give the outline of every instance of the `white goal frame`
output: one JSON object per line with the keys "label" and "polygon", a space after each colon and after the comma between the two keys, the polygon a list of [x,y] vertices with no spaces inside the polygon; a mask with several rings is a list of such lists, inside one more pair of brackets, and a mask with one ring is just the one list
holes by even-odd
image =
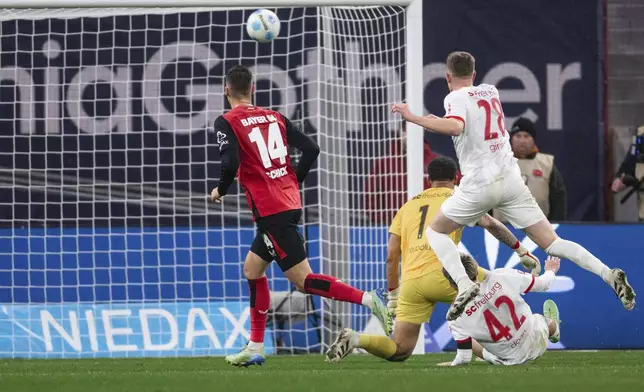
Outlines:
{"label": "white goal frame", "polygon": [[[231,7],[231,0],[98,0],[94,1],[80,0],[0,0],[0,7],[4,8],[3,12],[10,14],[12,9],[16,9],[16,14],[27,10],[50,9],[68,9],[69,13],[65,11],[55,17],[62,18],[77,17],[86,10],[91,13],[91,9],[113,9],[118,15],[127,14],[130,9],[134,12],[139,12],[143,8],[148,14],[165,13],[164,8],[183,9],[187,12],[246,9],[256,7],[318,7],[333,6],[340,7],[399,6],[406,7],[405,34],[405,62],[404,99],[413,113],[424,115],[424,83],[422,83],[424,67],[423,50],[423,0],[301,0],[296,4],[287,0],[247,0]],[[423,190],[424,177],[423,140],[423,128],[413,123],[406,123],[406,161],[407,199],[412,198]],[[348,191],[348,184],[334,184],[334,190]],[[339,167],[347,167],[348,156],[340,157]],[[322,338],[324,343],[329,344],[329,335]],[[324,260],[325,255],[321,245],[320,258]],[[341,273],[337,277],[341,279],[350,278]],[[36,19],[49,17],[39,15],[32,18]],[[326,48],[318,47],[318,51],[323,52]],[[72,9],[76,9],[76,15]]]}

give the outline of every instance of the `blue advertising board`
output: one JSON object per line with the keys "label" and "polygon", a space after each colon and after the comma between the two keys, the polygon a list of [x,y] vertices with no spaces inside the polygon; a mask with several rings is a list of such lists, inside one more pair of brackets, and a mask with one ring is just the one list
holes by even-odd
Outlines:
{"label": "blue advertising board", "polygon": [[[190,234],[145,231],[113,232],[66,229],[56,241],[67,237],[75,239],[61,246],[48,244],[43,232],[34,232],[28,241],[5,231],[0,232],[3,265],[0,269],[0,356],[64,357],[140,355],[218,355],[238,349],[244,344],[249,326],[247,302],[248,295],[239,254],[249,248],[253,231],[249,229],[222,235],[220,230],[196,231]],[[600,278],[566,260],[550,292],[527,294],[526,298],[534,312],[540,312],[543,301],[550,297],[560,306],[563,321],[561,346],[572,349],[595,349],[644,348],[644,338],[640,328],[644,323],[644,313],[638,308],[631,312],[625,310],[610,288]],[[626,270],[636,291],[643,291],[644,266],[637,258],[643,251],[644,225],[560,225],[556,230],[562,237],[581,243],[611,267],[620,267]],[[385,242],[380,243],[366,242],[352,244],[352,275],[349,282],[360,285],[367,281],[371,287],[385,287]],[[471,253],[484,268],[514,267],[518,261],[515,254],[479,228],[465,229],[461,250]],[[425,335],[437,349],[453,348],[444,318],[445,306],[438,306]],[[161,247],[140,239],[146,236],[162,236],[182,250],[164,252]],[[274,267],[268,272],[272,291],[288,290],[288,285]],[[319,336],[302,333],[293,344],[301,347],[319,345]],[[100,242],[111,240],[112,261],[100,255],[107,251]],[[361,329],[367,325],[367,315],[352,320],[354,328]],[[360,266],[382,264],[381,272],[374,277],[371,270]],[[520,233],[516,233],[530,250],[536,247]],[[318,237],[317,230],[310,230],[310,240],[314,245]],[[354,238],[360,238],[360,232],[374,228],[354,228]],[[310,246],[312,258],[316,259],[316,246]],[[543,260],[545,255],[538,249],[535,254]],[[48,234],[60,234],[57,228]],[[386,228],[378,228],[384,235]]]}
{"label": "blue advertising board", "polygon": [[[15,304],[2,306],[0,317],[0,347],[1,355],[27,356],[31,358],[82,357],[198,356],[224,355],[237,351],[249,340],[249,320],[250,310],[247,303],[231,301],[223,302],[167,302],[155,304],[136,303],[36,305]],[[265,349],[267,353],[273,353],[273,339],[266,339]],[[271,336],[272,332],[270,328],[266,331]]]}

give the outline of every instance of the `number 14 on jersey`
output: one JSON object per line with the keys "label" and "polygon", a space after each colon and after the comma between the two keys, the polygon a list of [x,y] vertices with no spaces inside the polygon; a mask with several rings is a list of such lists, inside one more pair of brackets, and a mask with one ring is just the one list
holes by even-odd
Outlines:
{"label": "number 14 on jersey", "polygon": [[288,153],[287,147],[285,146],[280,126],[278,122],[271,122],[268,127],[268,141],[265,140],[261,131],[260,127],[254,127],[249,134],[249,138],[252,143],[256,144],[263,164],[266,169],[273,167],[273,160],[278,160],[280,165],[284,165],[286,162],[286,157]]}

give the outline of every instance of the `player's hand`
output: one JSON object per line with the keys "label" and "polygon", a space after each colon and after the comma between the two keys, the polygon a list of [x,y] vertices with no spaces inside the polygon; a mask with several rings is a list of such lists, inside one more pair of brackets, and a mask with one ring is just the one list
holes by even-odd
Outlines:
{"label": "player's hand", "polygon": [[546,271],[551,271],[556,274],[559,271],[560,267],[560,260],[558,257],[550,256],[546,259],[545,267]]}
{"label": "player's hand", "polygon": [[388,298],[387,306],[389,313],[392,317],[396,316],[397,303],[398,295],[398,288],[389,291]]}
{"label": "player's hand", "polygon": [[622,191],[625,187],[625,185],[623,181],[625,176],[625,174],[623,174],[619,177],[614,179],[611,186],[611,190],[615,193]]}
{"label": "player's hand", "polygon": [[407,104],[403,103],[397,103],[399,104],[394,104],[391,109],[392,113],[396,113],[400,114],[403,118],[404,119],[408,121],[412,117],[412,113],[411,113]]}
{"label": "player's hand", "polygon": [[222,203],[221,202],[221,197],[223,197],[219,195],[218,188],[214,188],[211,192],[210,196],[212,201],[218,204]]}
{"label": "player's hand", "polygon": [[541,267],[540,260],[530,252],[523,246],[520,246],[516,251],[517,255],[519,256],[520,262],[524,269],[531,272],[532,275],[536,277],[541,273]]}

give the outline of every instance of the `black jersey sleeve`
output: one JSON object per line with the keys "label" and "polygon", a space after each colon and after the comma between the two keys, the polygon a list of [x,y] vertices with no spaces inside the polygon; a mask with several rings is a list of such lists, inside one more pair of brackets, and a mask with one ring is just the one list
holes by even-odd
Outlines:
{"label": "black jersey sleeve", "polygon": [[293,125],[289,119],[282,115],[286,128],[287,142],[289,146],[293,146],[303,152],[300,158],[299,164],[295,171],[299,183],[303,182],[316,160],[320,152],[320,149],[318,145],[313,139],[302,132]]}
{"label": "black jersey sleeve", "polygon": [[220,116],[215,120],[214,127],[220,152],[221,164],[221,168],[219,184],[217,188],[220,196],[226,195],[230,186],[234,180],[238,170],[240,163],[239,144],[236,136],[229,122],[222,116]]}

